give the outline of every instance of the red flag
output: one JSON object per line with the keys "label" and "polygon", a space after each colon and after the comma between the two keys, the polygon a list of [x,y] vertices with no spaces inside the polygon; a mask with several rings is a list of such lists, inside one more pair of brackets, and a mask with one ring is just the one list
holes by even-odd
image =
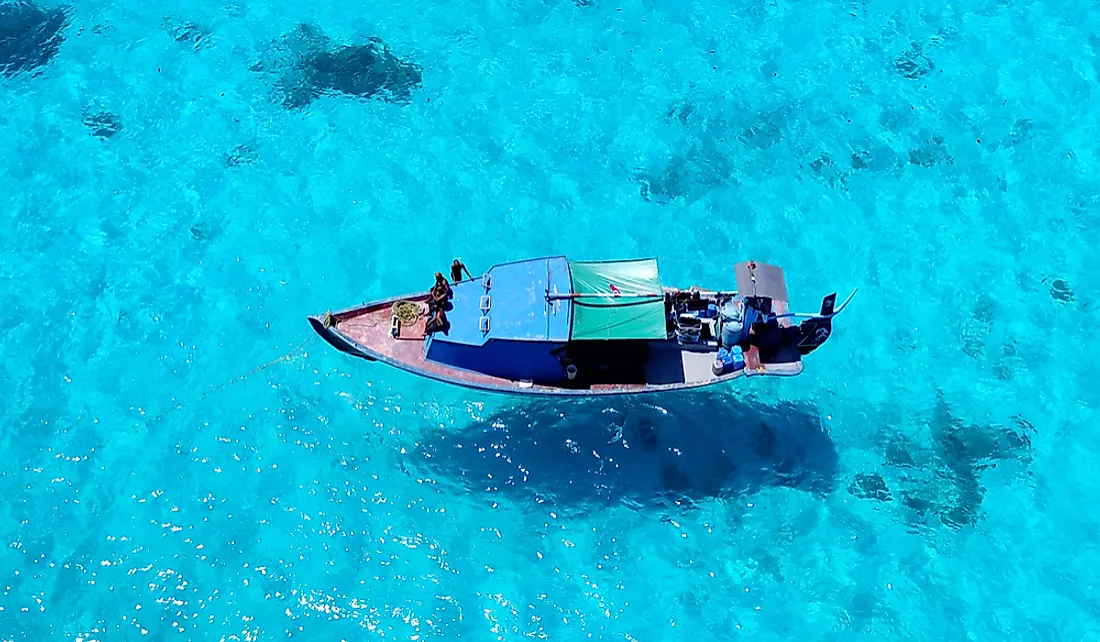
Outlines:
{"label": "red flag", "polygon": [[621,294],[620,290],[612,283],[609,283],[611,292],[617,295]]}

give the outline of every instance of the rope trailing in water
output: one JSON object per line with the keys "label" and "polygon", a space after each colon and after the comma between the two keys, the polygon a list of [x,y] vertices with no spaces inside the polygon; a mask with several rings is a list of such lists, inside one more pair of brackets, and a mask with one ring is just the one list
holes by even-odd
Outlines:
{"label": "rope trailing in water", "polygon": [[199,399],[205,398],[208,395],[241,381],[270,367],[279,363],[289,360],[318,338],[318,335],[314,334],[303,341],[291,351],[284,355],[259,366],[248,372],[234,379],[214,387],[201,395]]}
{"label": "rope trailing in water", "polygon": [[394,317],[398,318],[402,325],[410,325],[416,322],[422,314],[420,305],[412,301],[404,300],[395,302],[392,307],[392,312]]}
{"label": "rope trailing in water", "polygon": [[[212,388],[195,397],[190,403],[195,403],[218,391],[248,378],[274,365],[291,360],[312,343],[320,337],[315,333],[300,343],[292,350],[284,355],[257,367],[246,373]],[[182,409],[186,404],[177,400],[171,408],[153,417],[148,421],[153,422],[161,420],[171,412]]]}

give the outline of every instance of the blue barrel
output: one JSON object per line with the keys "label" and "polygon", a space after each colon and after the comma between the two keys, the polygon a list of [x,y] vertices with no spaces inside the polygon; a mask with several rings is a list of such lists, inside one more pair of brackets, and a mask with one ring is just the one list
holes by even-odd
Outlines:
{"label": "blue barrel", "polygon": [[742,330],[742,326],[740,322],[732,321],[723,321],[721,328],[721,345],[725,347],[737,346],[741,338]]}
{"label": "blue barrel", "polygon": [[741,342],[743,331],[743,314],[740,306],[737,300],[729,300],[722,305],[719,315],[721,327],[720,336],[720,341],[721,345],[727,348],[731,348]]}

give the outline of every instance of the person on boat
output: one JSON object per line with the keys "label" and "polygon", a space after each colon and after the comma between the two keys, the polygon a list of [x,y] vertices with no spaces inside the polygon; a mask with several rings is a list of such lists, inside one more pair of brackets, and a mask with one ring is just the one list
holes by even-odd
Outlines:
{"label": "person on boat", "polygon": [[452,290],[449,283],[440,271],[435,274],[436,280],[431,290],[429,302],[435,305],[442,306],[452,295]]}
{"label": "person on boat", "polygon": [[455,258],[451,266],[451,281],[456,283],[462,280],[463,272],[465,272],[466,276],[471,279],[474,278],[463,263],[461,262],[460,258]]}
{"label": "person on boat", "polygon": [[445,334],[448,323],[445,312],[441,307],[436,307],[432,317],[427,320],[425,327],[425,334],[427,335],[439,331],[444,331]]}

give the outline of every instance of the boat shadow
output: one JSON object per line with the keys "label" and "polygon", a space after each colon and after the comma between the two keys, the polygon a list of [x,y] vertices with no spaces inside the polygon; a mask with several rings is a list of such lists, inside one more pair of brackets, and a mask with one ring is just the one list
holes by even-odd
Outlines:
{"label": "boat shadow", "polygon": [[638,508],[690,505],[702,499],[744,496],[766,487],[788,487],[822,495],[836,488],[838,452],[813,407],[793,404],[769,405],[705,391],[650,398],[585,399],[563,403],[552,399],[525,403],[459,429],[436,428],[426,433],[407,461],[408,472],[495,502],[505,497],[519,501],[549,502],[560,509],[569,506],[580,509],[619,503]]}

